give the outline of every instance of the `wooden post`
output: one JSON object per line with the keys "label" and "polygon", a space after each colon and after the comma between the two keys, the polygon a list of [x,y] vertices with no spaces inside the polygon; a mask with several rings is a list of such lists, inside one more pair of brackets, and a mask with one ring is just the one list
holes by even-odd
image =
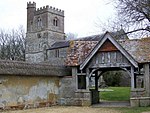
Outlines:
{"label": "wooden post", "polygon": [[95,72],[95,90],[98,90],[98,72]]}
{"label": "wooden post", "polygon": [[135,87],[135,81],[134,78],[135,80],[134,73],[134,67],[131,67],[131,89],[134,89]]}
{"label": "wooden post", "polygon": [[89,82],[89,77],[90,71],[89,73],[89,68],[87,68],[86,71],[86,90],[89,90],[90,83]]}
{"label": "wooden post", "polygon": [[148,96],[149,98],[150,94],[150,75],[149,70],[150,72],[149,65],[150,64],[144,64],[144,78],[145,82],[146,96]]}

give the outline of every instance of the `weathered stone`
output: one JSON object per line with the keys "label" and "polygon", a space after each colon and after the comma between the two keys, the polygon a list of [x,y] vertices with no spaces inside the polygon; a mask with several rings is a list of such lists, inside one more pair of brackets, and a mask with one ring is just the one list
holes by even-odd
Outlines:
{"label": "weathered stone", "polygon": [[91,104],[91,100],[82,100],[82,106],[90,106]]}
{"label": "weathered stone", "polygon": [[136,97],[134,98],[138,97],[141,97],[146,96],[146,93],[144,88],[134,88],[136,89],[131,89],[131,97],[133,98]]}
{"label": "weathered stone", "polygon": [[46,60],[47,59],[46,52],[47,52],[46,49],[50,49],[48,48],[56,41],[64,40],[65,35],[64,32],[64,11],[60,10],[53,9],[49,7],[47,7],[36,10],[36,3],[29,3],[27,6],[27,27],[26,44],[26,61],[31,62],[41,62]]}
{"label": "weathered stone", "polygon": [[146,107],[150,105],[150,97],[139,97],[135,98],[130,98],[131,107]]}
{"label": "weathered stone", "polygon": [[140,107],[146,107],[150,105],[150,97],[142,97],[139,99],[140,103]]}
{"label": "weathered stone", "polygon": [[130,103],[131,107],[139,107],[140,106],[139,99],[137,98],[130,98]]}
{"label": "weathered stone", "polygon": [[6,81],[2,83],[4,84],[1,84],[0,91],[2,91],[1,94],[2,95],[0,99],[0,103],[3,103],[5,100],[5,104],[9,106],[21,104],[29,104],[27,103],[33,104],[36,102],[40,103],[41,102],[47,101],[49,102],[56,103],[56,102],[58,98],[59,90],[58,81],[60,81],[60,78],[58,77],[40,77],[29,76],[31,77],[25,76],[18,76],[12,75],[14,76],[1,75],[1,78]]}

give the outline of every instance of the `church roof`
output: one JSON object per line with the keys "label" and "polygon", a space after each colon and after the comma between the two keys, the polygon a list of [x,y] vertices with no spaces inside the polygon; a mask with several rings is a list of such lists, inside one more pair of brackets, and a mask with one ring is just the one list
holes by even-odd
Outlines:
{"label": "church roof", "polygon": [[[73,41],[97,41],[101,40],[104,35],[104,33],[102,34],[94,35],[90,36],[82,37],[76,39],[70,40],[57,41],[53,44],[52,45],[48,50],[56,49],[68,47],[70,46],[70,42]],[[117,40],[128,39],[127,35],[125,34],[124,30],[120,29],[122,30],[115,32],[110,32],[113,37]]]}
{"label": "church roof", "polygon": [[24,76],[22,75],[33,76],[63,76],[70,75],[70,71],[67,68],[58,66],[52,66],[51,64],[45,63],[30,63],[19,61],[14,61],[0,60],[0,75],[19,75]]}
{"label": "church roof", "polygon": [[[105,33],[101,34],[95,35],[79,38],[74,40],[75,41],[100,41],[103,37],[105,34]],[[123,29],[119,30],[121,31],[112,32],[108,32],[117,40],[121,40],[128,39],[128,38]]]}
{"label": "church roof", "polygon": [[146,37],[148,38],[136,39],[129,40],[119,41],[119,42],[126,51],[133,56],[134,59],[140,63],[143,63],[150,62],[150,37]]}
{"label": "church roof", "polygon": [[58,41],[53,44],[51,46],[48,50],[62,48],[69,47],[69,45],[70,41]]}

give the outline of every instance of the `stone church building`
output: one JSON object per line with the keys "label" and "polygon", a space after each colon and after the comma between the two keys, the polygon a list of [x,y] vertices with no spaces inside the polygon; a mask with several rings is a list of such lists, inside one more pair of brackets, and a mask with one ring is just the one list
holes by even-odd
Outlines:
{"label": "stone church building", "polygon": [[[73,105],[88,106],[99,102],[100,99],[99,94],[98,85],[98,81],[101,75],[106,72],[115,70],[117,71],[122,70],[126,72],[131,79],[131,89],[130,102],[131,106],[149,106],[150,104],[150,38],[136,39],[130,40],[125,34],[123,30],[116,32],[108,32],[97,35],[80,38],[72,40],[65,40],[64,25],[64,11],[50,6],[45,6],[40,8],[36,8],[36,3],[27,2],[27,23],[26,46],[26,62],[16,61],[0,61],[0,107],[6,107],[8,106],[12,108],[19,107],[27,108],[28,107],[36,107],[54,105]],[[91,79],[94,79],[95,87],[91,89]]]}

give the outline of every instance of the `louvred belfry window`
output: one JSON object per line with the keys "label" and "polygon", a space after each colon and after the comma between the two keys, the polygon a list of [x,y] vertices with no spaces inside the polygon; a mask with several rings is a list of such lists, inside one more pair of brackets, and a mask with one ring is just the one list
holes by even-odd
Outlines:
{"label": "louvred belfry window", "polygon": [[53,20],[53,24],[54,26],[58,26],[58,18],[56,16]]}

